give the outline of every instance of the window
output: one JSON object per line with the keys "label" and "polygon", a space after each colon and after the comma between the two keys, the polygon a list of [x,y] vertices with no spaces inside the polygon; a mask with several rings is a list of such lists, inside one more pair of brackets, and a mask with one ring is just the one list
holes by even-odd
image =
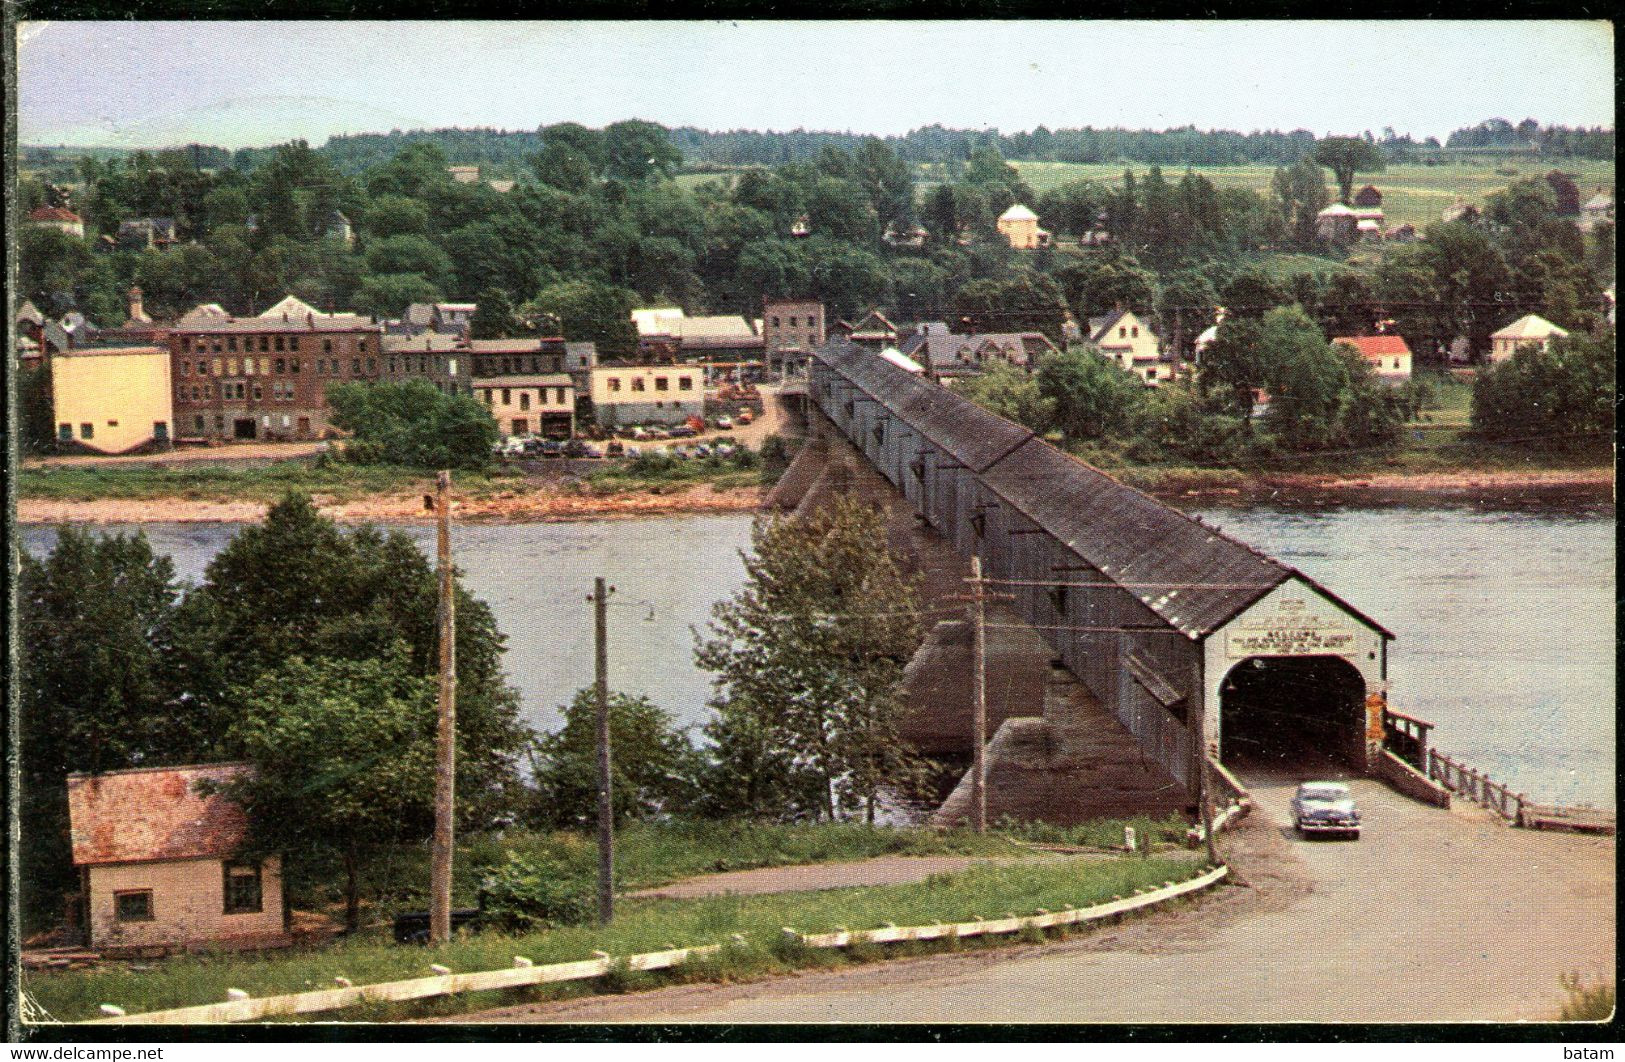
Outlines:
{"label": "window", "polygon": [[367,369],[369,374],[376,374],[377,370],[377,360],[374,356],[367,359]]}
{"label": "window", "polygon": [[564,387],[555,388],[556,397],[554,402],[559,405],[567,405],[566,390]]}
{"label": "window", "polygon": [[1066,614],[1068,599],[1068,587],[1063,584],[1051,587],[1048,593],[1051,605],[1055,612],[1059,614]]}
{"label": "window", "polygon": [[284,374],[286,371],[286,358],[277,358],[275,361],[275,372],[278,374]]}
{"label": "window", "polygon": [[288,349],[291,351],[299,351],[299,336],[290,336],[288,340]]}
{"label": "window", "polygon": [[61,423],[58,429],[58,439],[61,441],[71,441],[73,437],[73,431],[71,423]]}
{"label": "window", "polygon": [[236,336],[227,336],[226,349],[230,352],[236,352],[238,348]]}
{"label": "window", "polygon": [[925,469],[925,464],[922,458],[916,458],[909,466],[915,477],[915,478],[923,481],[923,477]]}
{"label": "window", "polygon": [[619,392],[621,389],[621,380],[617,377],[607,377],[608,390],[611,392]]}
{"label": "window", "polygon": [[[226,365],[228,375],[237,375],[239,370],[239,364],[238,359],[232,358],[227,360]],[[248,360],[251,365],[251,359],[248,359]]]}
{"label": "window", "polygon": [[150,921],[154,920],[152,889],[114,892],[116,921]]}
{"label": "window", "polygon": [[254,375],[255,371],[255,359],[251,358],[245,358],[243,364],[243,370],[246,375]]}
{"label": "window", "polygon": [[368,348],[366,339],[362,339],[357,343],[358,350],[365,354]]}
{"label": "window", "polygon": [[679,390],[685,391],[689,391],[693,390],[693,378],[684,376],[678,379]]}
{"label": "window", "polygon": [[258,360],[258,372],[262,375],[269,374],[270,370],[270,359],[262,358]]}
{"label": "window", "polygon": [[530,359],[530,368],[532,372],[541,372],[540,358],[533,355]]}
{"label": "window", "polygon": [[986,530],[986,516],[985,512],[977,512],[971,517],[970,522],[976,537],[979,539],[985,536]]}
{"label": "window", "polygon": [[1121,338],[1127,338],[1128,333],[1126,327],[1120,327],[1119,332]]}
{"label": "window", "polygon": [[257,913],[262,910],[262,887],[260,866],[256,864],[225,862],[223,866],[223,891],[224,899],[223,910],[224,914]]}
{"label": "window", "polygon": [[269,350],[269,337],[264,335],[259,337],[259,350],[265,352]]}
{"label": "window", "polygon": [[636,392],[641,392],[645,391],[645,379],[641,377],[634,377],[631,381],[631,389]]}
{"label": "window", "polygon": [[884,444],[884,437],[885,433],[883,424],[877,423],[872,430],[873,439],[878,446]]}
{"label": "window", "polygon": [[669,381],[667,377],[662,376],[655,378],[655,390],[663,392],[669,390]]}
{"label": "window", "polygon": [[501,403],[506,406],[511,404],[511,390],[505,387],[502,391]]}
{"label": "window", "polygon": [[194,417],[194,428],[195,432],[202,434],[206,429],[204,416],[200,414]]}
{"label": "window", "polygon": [[180,374],[183,376],[188,375],[190,367],[190,362],[183,360],[180,363]]}
{"label": "window", "polygon": [[275,337],[274,344],[274,349],[278,351],[283,351],[285,348],[285,337],[279,334]]}
{"label": "window", "polygon": [[[221,375],[223,371],[223,360],[215,357],[212,361],[212,371],[214,375]],[[235,359],[233,359],[233,365],[235,365]]]}
{"label": "window", "polygon": [[529,411],[531,404],[531,397],[529,391],[521,391],[519,399],[519,407],[521,411]]}
{"label": "window", "polygon": [[197,340],[196,349],[198,353],[208,353],[208,347],[207,340],[201,337]]}
{"label": "window", "polygon": [[1131,334],[1134,338],[1138,338],[1139,331],[1137,326],[1131,327]]}
{"label": "window", "polygon": [[120,423],[116,420],[109,420],[107,423],[109,427],[118,427]]}
{"label": "window", "polygon": [[94,434],[93,424],[89,423],[81,423],[80,428],[80,435],[81,439],[88,440],[93,438]]}
{"label": "window", "polygon": [[360,375],[361,371],[361,359],[357,357],[358,358],[352,358],[352,364],[351,371],[353,375]]}
{"label": "window", "polygon": [[299,374],[301,365],[299,358],[292,358],[290,361],[290,370],[291,374]]}
{"label": "window", "polygon": [[323,340],[323,353],[332,353],[332,340],[329,338]]}
{"label": "window", "polygon": [[207,375],[209,372],[209,362],[200,359],[197,363],[197,371],[199,375]]}

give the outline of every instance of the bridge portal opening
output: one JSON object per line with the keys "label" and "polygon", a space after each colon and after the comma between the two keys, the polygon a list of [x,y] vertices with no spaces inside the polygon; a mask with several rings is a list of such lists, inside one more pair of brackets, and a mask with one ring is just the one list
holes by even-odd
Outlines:
{"label": "bridge portal opening", "polygon": [[1274,657],[1260,656],[1245,659],[1232,668],[1221,685],[1221,758],[1225,763],[1288,769],[1324,766],[1363,769],[1365,754],[1365,683],[1358,669],[1337,656]]}

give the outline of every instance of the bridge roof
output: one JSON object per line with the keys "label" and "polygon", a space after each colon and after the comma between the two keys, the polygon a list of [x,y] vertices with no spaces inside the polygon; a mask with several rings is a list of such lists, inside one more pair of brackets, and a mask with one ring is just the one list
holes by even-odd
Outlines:
{"label": "bridge roof", "polygon": [[847,341],[835,340],[814,352],[816,357],[836,370],[844,378],[973,472],[982,473],[1000,458],[1033,437],[1033,432],[987,411],[948,390]]}
{"label": "bridge roof", "polygon": [[1297,578],[1385,637],[1393,634],[1313,579],[1065,453],[1025,429],[987,411],[940,385],[921,379],[847,342],[835,341],[814,353],[820,360],[979,475],[981,482],[1016,510],[1142,602],[1169,625],[1195,639],[1210,635],[1282,583]]}

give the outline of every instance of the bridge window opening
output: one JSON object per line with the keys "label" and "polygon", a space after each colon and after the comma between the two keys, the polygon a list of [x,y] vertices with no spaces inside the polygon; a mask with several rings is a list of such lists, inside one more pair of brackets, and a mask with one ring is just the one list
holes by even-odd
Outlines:
{"label": "bridge window opening", "polygon": [[984,537],[986,532],[986,515],[982,512],[977,512],[970,517],[970,524],[976,537],[980,539]]}
{"label": "bridge window opening", "polygon": [[917,459],[910,463],[910,468],[916,479],[923,480],[925,468],[923,459]]}
{"label": "bridge window opening", "polygon": [[876,424],[872,431],[874,440],[877,445],[882,445],[884,442],[884,433],[885,435],[884,425],[880,424]]}
{"label": "bridge window opening", "polygon": [[1048,592],[1049,600],[1053,610],[1058,614],[1064,615],[1067,610],[1069,588],[1064,583],[1050,588]]}
{"label": "bridge window opening", "polygon": [[1355,666],[1335,655],[1300,657],[1250,657],[1231,668],[1220,689],[1221,758],[1224,763],[1295,770],[1341,767],[1363,769],[1365,754],[1365,684]]}

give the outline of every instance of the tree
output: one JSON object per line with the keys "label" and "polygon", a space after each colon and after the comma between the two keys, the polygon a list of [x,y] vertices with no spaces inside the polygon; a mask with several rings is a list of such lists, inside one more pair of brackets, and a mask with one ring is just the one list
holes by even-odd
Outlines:
{"label": "tree", "polygon": [[327,855],[343,862],[346,924],[351,931],[360,928],[361,870],[369,849],[427,838],[433,826],[436,712],[435,681],[414,672],[404,648],[396,645],[377,659],[288,659],[241,690],[239,723],[232,729],[231,742],[254,772],[217,788],[242,805],[250,822],[249,849],[260,856],[286,852],[289,859],[308,865]]}
{"label": "tree", "polygon": [[362,279],[354,295],[354,303],[357,311],[380,319],[400,317],[411,303],[440,301],[444,291],[420,273],[370,275]]}
{"label": "tree", "polygon": [[453,269],[450,257],[433,242],[422,236],[401,235],[376,240],[369,245],[365,256],[369,272],[373,274],[419,274],[438,287],[444,287],[452,277]]}
{"label": "tree", "polygon": [[1326,448],[1339,442],[1339,413],[1350,384],[1347,359],[1333,350],[1312,320],[1297,306],[1274,309],[1263,319],[1258,336],[1259,354],[1270,401],[1265,420],[1275,438],[1289,450],[1302,451]]}
{"label": "tree", "polygon": [[957,388],[962,395],[991,412],[1037,431],[1045,430],[1053,420],[1054,412],[1052,401],[1044,395],[1034,374],[1003,362],[991,364],[983,373],[965,379]]}
{"label": "tree", "polygon": [[954,300],[954,312],[964,332],[1008,332],[1039,331],[1059,341],[1066,311],[1060,287],[1050,276],[1022,268],[1006,279],[976,280],[964,285]]}
{"label": "tree", "polygon": [[634,303],[634,293],[623,288],[590,280],[567,280],[543,288],[521,311],[521,316],[550,318],[557,323],[560,334],[571,341],[594,341],[602,359],[630,359],[637,353],[638,337],[630,316]]}
{"label": "tree", "polygon": [[344,455],[355,463],[399,465],[424,469],[484,469],[500,434],[487,408],[469,395],[447,395],[429,381],[420,378],[399,382],[346,382],[330,386],[326,394],[333,424],[355,434]]}
{"label": "tree", "polygon": [[682,162],[682,153],[669,141],[667,129],[655,123],[635,119],[613,123],[604,129],[603,136],[607,174],[610,178],[633,184],[655,179],[666,179]]}
{"label": "tree", "polygon": [[531,158],[530,165],[540,181],[569,192],[586,192],[601,178],[608,161],[604,134],[576,123],[568,122],[545,127],[540,130],[543,146],[541,152]]}
{"label": "tree", "polygon": [[[906,789],[918,779],[918,760],[899,738],[902,668],[920,640],[916,580],[903,574],[889,551],[876,545],[887,541],[883,514],[855,499],[843,498],[805,518],[761,520],[753,531],[752,551],[745,556],[746,584],[732,599],[716,605],[709,638],[701,639],[695,654],[700,666],[716,673],[718,721],[708,731],[717,743],[718,770],[745,783],[725,811],[790,818],[809,815],[835,819],[863,809],[871,822],[883,788]],[[765,807],[755,802],[771,795],[786,802]]]}
{"label": "tree", "polygon": [[184,720],[170,721],[168,709],[180,692],[172,666],[172,629],[179,590],[169,558],[155,555],[143,535],[91,534],[63,525],[51,553],[41,559],[22,551],[18,587],[18,673],[19,795],[23,844],[20,855],[29,925],[45,924],[60,912],[59,897],[74,886],[69,848],[66,779],[70,772],[100,772],[144,765],[190,761],[207,750],[189,745]]}
{"label": "tree", "polygon": [[1051,426],[1061,431],[1069,441],[1097,439],[1122,433],[1128,428],[1139,405],[1143,400],[1145,388],[1140,380],[1093,347],[1075,346],[1063,353],[1047,355],[1041,362],[1037,372],[1038,390],[1051,409]]}
{"label": "tree", "polygon": [[1376,145],[1364,139],[1353,137],[1327,137],[1316,144],[1314,159],[1315,163],[1331,170],[1339,185],[1340,201],[1348,205],[1352,195],[1352,185],[1355,175],[1362,172],[1381,172],[1385,165],[1383,153]]}
{"label": "tree", "polygon": [[470,339],[494,339],[509,338],[522,330],[506,291],[499,287],[491,287],[481,291],[477,299],[476,308],[470,323]]}
{"label": "tree", "polygon": [[1489,439],[1529,439],[1610,433],[1614,425],[1613,396],[1615,341],[1611,331],[1600,338],[1570,336],[1553,340],[1548,348],[1532,344],[1519,348],[1510,359],[1481,370],[1474,383],[1471,418],[1475,432]]}
{"label": "tree", "polygon": [[[215,663],[213,690],[199,690],[197,711],[224,712],[239,690],[296,656],[313,663],[323,659],[373,661],[405,644],[413,675],[432,677],[438,670],[437,575],[424,555],[407,535],[362,527],[348,533],[317,512],[308,497],[292,493],[271,507],[263,524],[244,527],[207,566],[201,586],[188,595],[182,609],[205,634],[205,648]],[[518,697],[501,670],[504,639],[487,605],[469,594],[458,582],[456,592],[457,721],[460,744],[456,792],[460,819],[471,826],[487,826],[513,808],[519,789],[517,761],[530,736],[518,717]]]}
{"label": "tree", "polygon": [[[695,752],[684,731],[675,727],[673,716],[645,697],[610,691],[609,704],[614,812],[617,822],[649,818],[686,809],[691,801],[697,764]],[[532,773],[536,788],[535,817],[544,828],[591,828],[597,813],[597,701],[595,687],[581,689],[563,710],[566,725],[559,731],[537,739],[532,755]]]}
{"label": "tree", "polygon": [[1320,169],[1313,160],[1304,157],[1289,168],[1277,168],[1272,179],[1272,187],[1282,223],[1292,235],[1293,241],[1298,247],[1311,248],[1317,243],[1318,212],[1327,206],[1328,198]]}

